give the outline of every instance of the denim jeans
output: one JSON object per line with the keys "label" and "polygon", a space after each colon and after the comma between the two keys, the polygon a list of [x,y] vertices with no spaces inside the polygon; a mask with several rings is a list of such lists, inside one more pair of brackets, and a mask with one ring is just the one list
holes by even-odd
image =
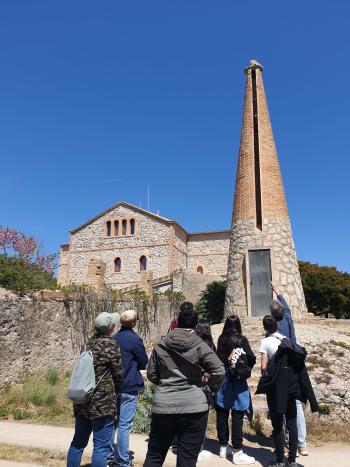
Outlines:
{"label": "denim jeans", "polygon": [[130,466],[131,462],[129,451],[129,436],[137,406],[137,394],[133,394],[119,393],[117,401],[117,425],[116,427],[118,431],[115,449],[115,458],[117,461],[119,467],[126,467]]}
{"label": "denim jeans", "polygon": [[[296,399],[297,419],[298,441],[298,448],[307,448],[306,435],[307,435],[305,417],[302,404],[301,401],[297,400]],[[289,444],[289,434],[285,424],[285,419],[284,421],[285,443],[287,447]]]}
{"label": "denim jeans", "polygon": [[87,445],[89,440],[90,434],[93,433],[93,450],[91,462],[91,467],[106,467],[108,459],[113,455],[113,451],[111,448],[111,442],[113,438],[114,430],[114,421],[113,417],[108,417],[91,420],[78,416],[75,422],[75,432],[67,457],[67,467],[80,467],[81,460],[84,449]]}
{"label": "denim jeans", "polygon": [[305,417],[302,404],[300,400],[296,400],[297,414],[297,419],[298,441],[298,447],[301,448],[305,448],[307,447],[306,440],[306,426]]}

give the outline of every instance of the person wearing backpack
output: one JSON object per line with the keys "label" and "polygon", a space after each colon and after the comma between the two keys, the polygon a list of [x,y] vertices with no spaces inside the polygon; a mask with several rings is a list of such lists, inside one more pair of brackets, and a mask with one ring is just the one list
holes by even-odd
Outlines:
{"label": "person wearing backpack", "polygon": [[133,310],[127,310],[120,314],[121,328],[113,338],[120,346],[124,368],[124,376],[117,403],[117,416],[116,421],[117,437],[114,455],[115,459],[115,463],[119,467],[130,467],[132,463],[129,452],[129,435],[137,407],[138,393],[144,390],[144,381],[140,371],[146,369],[148,361],[148,357],[141,337],[137,335],[133,329],[136,325],[137,321],[137,313]]}
{"label": "person wearing backpack", "polygon": [[[215,406],[217,418],[217,433],[220,445],[220,457],[224,458],[232,454],[233,463],[239,465],[255,464],[255,458],[249,456],[243,452],[243,422],[244,414],[251,418],[252,416],[252,409],[251,398],[247,380],[251,375],[251,371],[256,362],[256,358],[251,349],[248,339],[242,335],[242,327],[239,317],[234,314],[226,318],[223,331],[218,340],[218,355],[222,361],[225,367],[225,378],[224,383],[215,396]],[[229,427],[228,422],[230,411],[232,420],[232,447],[228,444],[229,440]]]}
{"label": "person wearing backpack", "polygon": [[218,390],[223,381],[224,375],[224,366],[213,350],[194,333],[199,318],[190,305],[186,306],[179,314],[178,321],[179,327],[170,332],[161,343],[156,345],[153,349],[147,369],[147,376],[150,382],[157,386],[152,403],[152,415],[148,449],[144,467],[159,467],[163,465],[169,448],[175,436],[177,436],[177,467],[195,467],[204,438],[207,424],[209,406],[207,398],[202,389],[207,384],[212,391]]}
{"label": "person wearing backpack", "polygon": [[[114,433],[114,421],[117,405],[117,395],[122,384],[123,368],[119,346],[111,337],[119,320],[118,313],[101,312],[95,319],[95,331],[92,337],[88,342],[86,348],[92,354],[95,377],[95,386],[89,395],[88,400],[81,403],[73,402],[73,407],[75,418],[75,433],[67,455],[67,467],[79,467],[84,449],[88,443],[91,433],[93,433],[93,450],[91,463],[92,467],[106,467],[108,459],[114,454],[110,444]],[[76,372],[74,368],[71,381]]]}
{"label": "person wearing backpack", "polygon": [[[276,460],[271,467],[297,467],[296,458],[298,439],[296,399],[305,403],[309,401],[312,412],[317,412],[319,408],[307,371],[305,364],[306,350],[278,332],[277,322],[273,316],[268,315],[263,318],[263,325],[267,335],[260,343],[261,363],[261,377],[255,394],[266,394],[273,432],[275,445]],[[283,422],[284,416],[289,433],[289,445],[288,462],[285,464],[284,453],[284,443]]]}
{"label": "person wearing backpack", "polygon": [[[293,343],[297,343],[296,338],[295,329],[290,308],[282,294],[280,294],[275,284],[271,283],[271,288],[278,298],[273,300],[270,305],[271,315],[276,319],[279,333],[290,339]],[[298,448],[297,455],[308,456],[306,436],[307,438],[307,431],[305,417],[303,407],[301,401],[296,400],[297,414],[298,444]],[[286,447],[289,446],[289,435],[286,426],[284,426],[285,440]]]}

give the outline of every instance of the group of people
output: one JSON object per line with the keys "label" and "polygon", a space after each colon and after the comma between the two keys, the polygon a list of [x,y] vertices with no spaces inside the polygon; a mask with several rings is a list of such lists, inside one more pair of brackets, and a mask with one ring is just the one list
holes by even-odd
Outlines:
{"label": "group of people", "polygon": [[[144,390],[144,379],[139,371],[147,369],[147,379],[156,386],[152,404],[151,428],[144,467],[157,467],[163,465],[169,449],[177,453],[177,467],[195,467],[197,462],[211,455],[204,448],[208,423],[208,414],[211,407],[215,409],[217,436],[220,444],[219,457],[230,458],[235,465],[255,464],[255,459],[243,452],[243,425],[244,415],[250,418],[254,415],[248,383],[256,358],[247,338],[243,333],[241,321],[235,314],[227,317],[216,347],[213,341],[208,320],[199,320],[190,301],[181,305],[177,319],[172,322],[168,334],[153,348],[149,360],[142,340],[133,330],[137,321],[137,313],[131,309],[120,314],[120,330],[116,332],[119,314],[102,312],[95,320],[95,333],[86,346],[92,353],[97,385],[87,403],[73,405],[76,420],[74,437],[68,452],[67,467],[78,467],[92,432],[93,436],[92,467],[128,467],[133,465],[129,450],[129,436],[137,406],[138,394]],[[271,314],[264,317],[263,322],[265,336],[260,343],[261,378],[256,392],[266,394],[273,431],[276,459],[272,465],[296,467],[296,454],[307,455],[305,421],[302,403],[309,401],[313,411],[319,410],[304,363],[306,351],[296,343],[294,326],[288,304],[272,285],[278,297],[270,305]],[[230,445],[229,426],[230,413],[232,427]],[[285,465],[285,450],[288,446],[288,459]]]}

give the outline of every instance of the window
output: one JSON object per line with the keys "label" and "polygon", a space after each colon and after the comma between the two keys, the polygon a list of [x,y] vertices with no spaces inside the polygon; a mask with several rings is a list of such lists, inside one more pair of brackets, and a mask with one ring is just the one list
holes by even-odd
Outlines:
{"label": "window", "polygon": [[127,222],[124,218],[124,220],[122,220],[122,235],[125,236],[127,231]]}
{"label": "window", "polygon": [[146,256],[142,255],[140,258],[139,263],[140,261],[140,271],[145,271],[147,268],[147,260]]}
{"label": "window", "polygon": [[135,221],[134,219],[130,219],[130,235],[134,235],[135,231]]}
{"label": "window", "polygon": [[119,234],[119,222],[120,221],[116,220],[114,222],[114,236],[118,236]]}
{"label": "window", "polygon": [[121,270],[121,260],[118,256],[116,259],[115,257],[114,264],[114,272],[120,272]]}
{"label": "window", "polygon": [[109,237],[111,236],[111,221],[107,221],[106,224],[106,236]]}
{"label": "window", "polygon": [[197,269],[197,273],[202,274],[203,274],[203,267],[202,266],[198,266]]}

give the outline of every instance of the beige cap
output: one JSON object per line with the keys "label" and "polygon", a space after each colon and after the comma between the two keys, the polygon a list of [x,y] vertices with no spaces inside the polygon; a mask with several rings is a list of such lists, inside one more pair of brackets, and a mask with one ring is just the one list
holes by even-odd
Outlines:
{"label": "beige cap", "polygon": [[120,322],[122,326],[128,325],[136,321],[137,319],[137,314],[135,310],[127,310],[123,312],[122,312],[120,316]]}

